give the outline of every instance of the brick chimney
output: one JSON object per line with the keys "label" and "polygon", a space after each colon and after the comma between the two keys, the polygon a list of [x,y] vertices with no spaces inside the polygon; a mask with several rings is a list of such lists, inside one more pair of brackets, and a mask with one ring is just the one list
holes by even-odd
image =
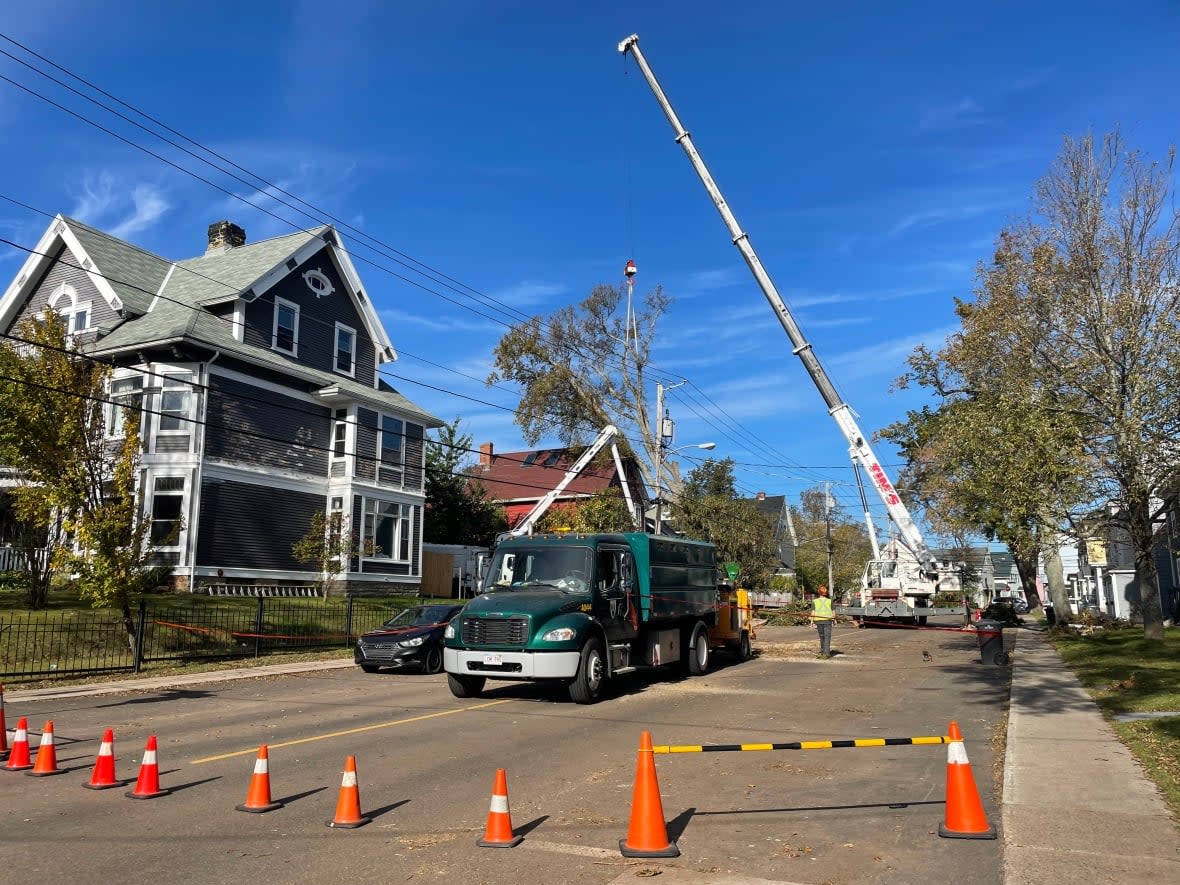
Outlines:
{"label": "brick chimney", "polygon": [[480,466],[485,468],[492,466],[493,456],[493,442],[486,442],[481,444],[479,448],[480,454]]}
{"label": "brick chimney", "polygon": [[766,494],[763,490],[756,493],[756,500],[760,501],[764,501],[766,498]]}
{"label": "brick chimney", "polygon": [[226,251],[231,248],[242,246],[246,241],[246,234],[243,228],[227,220],[223,220],[209,225],[208,230],[208,242],[206,255]]}

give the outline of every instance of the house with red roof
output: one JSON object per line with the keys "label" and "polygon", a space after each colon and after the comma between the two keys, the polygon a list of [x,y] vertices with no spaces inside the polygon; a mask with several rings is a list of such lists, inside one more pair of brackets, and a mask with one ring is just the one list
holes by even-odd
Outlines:
{"label": "house with red roof", "polygon": [[[504,507],[509,530],[521,522],[541,498],[558,486],[583,449],[553,448],[496,453],[491,442],[481,444],[479,463],[472,469],[472,475],[481,481],[490,498]],[[605,451],[574,478],[553,503],[554,509],[588,499],[608,489],[621,489],[622,485],[618,470],[609,451]],[[632,496],[637,497],[646,512],[647,494],[640,469],[634,457],[623,455],[622,461]]]}

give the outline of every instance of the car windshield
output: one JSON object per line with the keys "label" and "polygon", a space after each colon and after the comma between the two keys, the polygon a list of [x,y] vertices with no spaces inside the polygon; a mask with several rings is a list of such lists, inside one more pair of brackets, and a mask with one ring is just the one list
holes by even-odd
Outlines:
{"label": "car windshield", "polygon": [[392,629],[416,626],[424,626],[441,623],[447,620],[454,607],[437,605],[435,606],[418,606],[406,609],[383,624],[383,629]]}
{"label": "car windshield", "polygon": [[591,549],[583,547],[555,547],[517,548],[497,552],[492,562],[488,575],[487,589],[497,591],[541,587],[552,587],[568,592],[582,592],[587,589],[591,566]]}

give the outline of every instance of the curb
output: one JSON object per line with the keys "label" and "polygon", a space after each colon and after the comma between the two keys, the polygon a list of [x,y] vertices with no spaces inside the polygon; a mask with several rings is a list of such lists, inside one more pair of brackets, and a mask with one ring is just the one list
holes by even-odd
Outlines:
{"label": "curb", "polygon": [[137,691],[175,688],[210,683],[224,682],[329,669],[353,668],[357,665],[350,659],[326,660],[279,664],[235,669],[205,671],[193,673],[122,680],[84,685],[74,685],[26,690],[5,689],[5,701],[37,701],[106,695]]}

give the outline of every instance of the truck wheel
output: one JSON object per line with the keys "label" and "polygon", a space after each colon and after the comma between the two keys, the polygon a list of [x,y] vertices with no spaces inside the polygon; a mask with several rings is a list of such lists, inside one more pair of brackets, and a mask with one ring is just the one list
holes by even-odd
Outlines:
{"label": "truck wheel", "polygon": [[599,698],[602,686],[606,676],[606,671],[601,642],[595,637],[591,637],[583,647],[578,671],[568,688],[571,700],[578,704],[590,704],[596,702]]}
{"label": "truck wheel", "polygon": [[739,642],[737,656],[739,661],[744,662],[750,660],[752,656],[752,650],[750,638],[748,631],[742,631]]}
{"label": "truck wheel", "polygon": [[707,672],[710,661],[710,642],[706,625],[702,622],[697,622],[692,630],[689,641],[685,647],[684,667],[688,674],[694,676],[701,675]]}
{"label": "truck wheel", "polygon": [[453,695],[458,698],[467,698],[478,697],[482,691],[486,682],[486,677],[478,676],[465,676],[448,673],[448,685]]}
{"label": "truck wheel", "polygon": [[917,624],[920,626],[926,626],[927,624],[928,616],[922,615],[917,617]]}

